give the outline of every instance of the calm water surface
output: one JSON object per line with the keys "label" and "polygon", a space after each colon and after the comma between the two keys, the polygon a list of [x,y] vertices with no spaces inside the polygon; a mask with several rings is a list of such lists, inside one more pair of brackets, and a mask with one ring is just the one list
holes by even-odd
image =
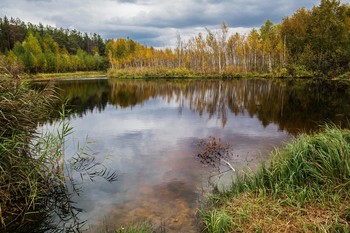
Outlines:
{"label": "calm water surface", "polygon": [[[90,149],[95,152],[96,159],[118,173],[118,181],[110,183],[99,178],[95,182],[87,181],[82,184],[80,195],[72,197],[76,207],[83,209],[78,218],[88,221],[84,228],[95,232],[106,223],[112,226],[120,226],[139,221],[150,221],[156,226],[165,226],[166,232],[198,232],[196,220],[196,210],[201,204],[201,198],[210,188],[210,183],[218,183],[222,188],[232,176],[233,172],[227,172],[219,179],[217,170],[203,165],[196,155],[199,153],[198,141],[213,136],[231,145],[232,157],[230,161],[237,171],[241,171],[245,166],[253,169],[263,160],[268,160],[270,151],[275,147],[281,146],[299,132],[313,131],[318,124],[327,121],[345,125],[350,112],[350,87],[345,83],[306,81],[239,80],[227,81],[156,81],[92,79],[58,81],[54,84],[61,88],[58,92],[62,98],[69,98],[70,122],[74,130],[67,143],[65,152],[67,159],[76,151],[77,143],[83,144],[87,141]],[[50,128],[49,122],[44,128]]]}

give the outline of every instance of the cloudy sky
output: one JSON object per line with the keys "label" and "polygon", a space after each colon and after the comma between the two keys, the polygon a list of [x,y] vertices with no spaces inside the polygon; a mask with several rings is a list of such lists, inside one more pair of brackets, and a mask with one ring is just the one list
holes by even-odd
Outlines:
{"label": "cloudy sky", "polygon": [[268,18],[277,24],[285,16],[291,15],[296,10],[301,7],[311,8],[319,4],[320,0],[281,0],[277,1],[267,0],[0,0],[0,16],[19,18],[23,21],[48,25],[65,28],[74,28],[82,32],[92,33],[96,32],[105,38],[129,37],[144,44],[158,47],[175,46],[177,32],[185,39],[207,28],[214,29],[219,28],[223,20],[230,26],[230,32],[247,33],[252,27],[260,27]]}

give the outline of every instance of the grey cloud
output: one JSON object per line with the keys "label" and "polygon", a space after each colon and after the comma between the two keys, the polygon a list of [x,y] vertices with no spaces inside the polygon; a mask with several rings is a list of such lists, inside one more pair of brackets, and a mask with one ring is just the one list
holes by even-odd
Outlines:
{"label": "grey cloud", "polygon": [[26,0],[29,2],[52,2],[52,0]]}
{"label": "grey cloud", "polygon": [[223,1],[216,1],[212,0],[206,1],[195,1],[188,1],[181,7],[167,8],[166,4],[162,10],[155,9],[147,14],[143,12],[130,20],[128,22],[142,26],[163,27],[172,27],[177,28],[202,26],[203,27],[217,25],[224,21],[233,27],[256,27],[261,25],[268,19],[277,22],[281,21],[284,16],[287,16],[302,6],[306,6],[311,7],[315,1],[304,1],[304,5],[299,5],[295,2],[281,1],[273,3],[265,1]]}
{"label": "grey cloud", "polygon": [[318,5],[320,0],[297,0],[293,1],[287,0],[274,1],[268,0],[186,0],[171,1],[151,0],[77,0],[73,1],[69,0],[18,0],[15,4],[9,0],[1,0],[0,16],[17,17],[25,21],[40,22],[49,24],[64,28],[73,27],[82,32],[94,33],[95,32],[101,34],[104,38],[129,37],[142,43],[150,43],[150,45],[157,46],[169,45],[169,38],[175,35],[174,30],[183,31],[181,30],[191,31],[191,29],[208,27],[213,28],[219,28],[222,21],[224,21],[231,27],[240,27],[247,28],[260,27],[268,18],[276,23],[281,21],[283,17],[290,15],[296,10],[301,7],[305,7],[310,8],[314,5]]}
{"label": "grey cloud", "polygon": [[119,27],[107,31],[103,33],[105,33],[110,35],[110,38],[118,37],[124,38],[128,37],[130,38],[138,41],[143,39],[145,40],[149,40],[153,38],[159,37],[162,34],[155,31],[147,29],[135,28],[134,28],[130,30],[130,28],[117,28]]}
{"label": "grey cloud", "polygon": [[165,28],[161,29],[152,27],[134,27],[116,26],[107,28],[98,32],[105,38],[130,38],[142,44],[149,46],[159,47],[170,46],[173,44],[169,43],[172,38],[176,38],[176,34],[174,30],[170,28]]}
{"label": "grey cloud", "polygon": [[113,0],[120,3],[132,3],[137,4],[138,3],[143,4],[148,1],[140,0]]}

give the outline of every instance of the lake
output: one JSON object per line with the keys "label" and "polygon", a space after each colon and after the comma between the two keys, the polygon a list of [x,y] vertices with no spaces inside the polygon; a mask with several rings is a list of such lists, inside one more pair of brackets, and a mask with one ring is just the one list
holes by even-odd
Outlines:
{"label": "lake", "polygon": [[[215,167],[202,162],[198,156],[203,150],[199,142],[214,137],[216,141],[229,146],[229,155],[228,161],[239,174],[244,170],[254,170],[261,162],[269,160],[269,154],[274,148],[282,146],[296,135],[302,132],[308,133],[317,129],[320,124],[331,122],[346,127],[350,113],[350,87],[348,83],[339,81],[295,80],[232,80],[228,81],[210,80],[123,80],[100,78],[98,79],[75,79],[55,81],[50,84],[59,87],[57,94],[61,99],[68,99],[69,121],[74,130],[67,140],[65,151],[66,159],[70,159],[77,149],[77,145],[87,145],[91,154],[100,162],[117,174],[117,180],[111,183],[99,177],[92,181],[86,179],[79,184],[79,195],[74,194],[70,197],[78,211],[77,221],[86,221],[82,229],[88,229],[92,232],[100,230],[106,225],[118,227],[142,221],[151,222],[154,226],[167,232],[199,232],[197,209],[205,204],[206,196],[216,183],[221,190],[227,188],[236,173],[222,163]],[[47,123],[39,128],[49,131],[53,127],[51,123]],[[73,172],[72,177],[79,179],[79,174]],[[74,224],[67,220],[64,224]]]}

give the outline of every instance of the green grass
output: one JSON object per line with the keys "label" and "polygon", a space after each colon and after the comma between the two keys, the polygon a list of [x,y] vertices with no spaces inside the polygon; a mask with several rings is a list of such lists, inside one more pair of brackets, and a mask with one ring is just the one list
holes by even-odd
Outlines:
{"label": "green grass", "polygon": [[130,225],[132,226],[121,227],[114,231],[117,233],[150,233],[154,232],[154,230],[152,226],[150,224],[146,223],[140,223],[142,224]]}
{"label": "green grass", "polygon": [[[231,190],[212,199],[216,202],[214,209],[230,217],[229,232],[278,232],[288,230],[288,232],[350,232],[349,208],[350,204],[350,131],[346,129],[341,129],[334,126],[325,126],[320,132],[312,135],[301,135],[282,149],[278,149],[273,153],[269,166],[263,165],[254,173],[246,173],[236,179]],[[208,222],[204,213],[204,228],[209,229],[215,220]]]}
{"label": "green grass", "polygon": [[87,230],[87,232],[106,233],[150,233],[161,232],[159,233],[165,232],[162,228],[160,229],[156,229],[152,224],[148,222],[144,222],[140,221],[140,222],[127,225],[126,226],[114,227],[106,222],[104,222],[102,228],[97,227],[93,227]]}
{"label": "green grass", "polygon": [[204,225],[205,226],[204,231],[211,233],[223,233],[227,232],[233,223],[232,219],[231,218],[226,211],[213,209],[213,210],[205,212],[206,211],[202,211],[201,214]]}

